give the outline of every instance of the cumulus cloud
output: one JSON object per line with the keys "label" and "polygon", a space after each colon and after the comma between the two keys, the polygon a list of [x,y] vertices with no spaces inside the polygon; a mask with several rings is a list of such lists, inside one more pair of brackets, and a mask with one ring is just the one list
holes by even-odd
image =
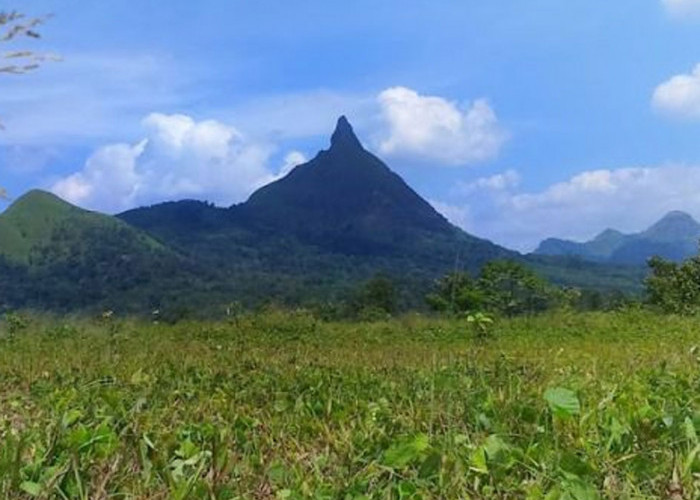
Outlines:
{"label": "cumulus cloud", "polygon": [[630,233],[644,229],[671,210],[684,210],[696,216],[700,216],[700,166],[666,166],[662,167],[634,167],[611,170],[603,169],[583,172],[565,181],[551,185],[540,191],[528,192],[518,188],[518,184],[502,182],[499,177],[483,178],[469,184],[480,188],[453,193],[451,199],[435,207],[444,209],[444,215],[469,232],[523,251],[532,251],[543,238],[556,237],[583,241],[591,238],[609,226]]}
{"label": "cumulus cloud", "polygon": [[141,188],[142,177],[137,171],[137,161],[142,156],[147,144],[146,140],[135,145],[123,144],[115,144],[102,147],[88,159],[83,170],[60,180],[53,185],[52,191],[63,198],[79,205],[93,207],[97,204],[104,204],[108,207],[115,209],[126,208],[132,204]]}
{"label": "cumulus cloud", "polygon": [[385,90],[379,94],[378,99],[382,118],[386,124],[386,131],[379,144],[380,152],[388,156],[416,156],[443,164],[454,165],[461,165],[485,161],[497,157],[507,137],[494,111],[485,99],[479,99],[464,108],[441,97],[420,95],[414,90],[404,87],[394,87]]}
{"label": "cumulus cloud", "polygon": [[690,74],[681,74],[674,76],[661,84],[655,89],[652,99],[652,106],[658,111],[669,116],[688,119],[696,119],[700,118],[700,64],[698,64]]}
{"label": "cumulus cloud", "polygon": [[[141,122],[146,136],[136,144],[114,144],[101,147],[90,156],[83,169],[57,181],[52,188],[55,193],[67,200],[85,207],[112,212],[116,212],[138,205],[179,198],[202,198],[224,205],[244,200],[253,190],[279,177],[281,171],[270,169],[269,164],[274,150],[271,146],[250,140],[234,127],[214,120],[196,121],[187,115],[151,113]],[[282,170],[289,171],[292,163],[300,162],[304,159],[300,152],[293,152],[286,156]]]}
{"label": "cumulus cloud", "polygon": [[669,12],[674,15],[680,15],[695,14],[700,13],[700,0],[662,0],[662,3]]}
{"label": "cumulus cloud", "polygon": [[277,176],[280,178],[285,176],[295,167],[308,161],[305,155],[298,151],[290,151],[284,158],[283,164]]}
{"label": "cumulus cloud", "polygon": [[496,174],[491,176],[478,178],[477,180],[468,183],[462,182],[458,183],[453,192],[466,195],[485,190],[492,192],[504,192],[517,187],[521,179],[518,172],[511,169],[499,174]]}

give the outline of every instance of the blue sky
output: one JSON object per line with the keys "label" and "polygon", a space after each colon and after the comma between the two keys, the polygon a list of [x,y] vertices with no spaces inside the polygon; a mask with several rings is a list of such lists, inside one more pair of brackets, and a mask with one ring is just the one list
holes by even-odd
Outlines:
{"label": "blue sky", "polygon": [[178,198],[204,198],[223,205],[243,201],[255,189],[327,146],[337,115],[347,114],[364,143],[455,223],[474,233],[519,250],[530,250],[545,236],[585,239],[608,227],[638,231],[674,208],[700,215],[700,68],[700,0],[618,0],[606,3],[581,0],[475,1],[316,1],[226,0],[133,2],[124,0],[76,3],[65,0],[24,0],[16,7],[31,15],[55,14],[42,29],[42,41],[22,40],[14,46],[58,53],[64,59],[25,76],[0,76],[0,118],[7,129],[0,134],[0,184],[15,196],[32,187],[46,188],[82,206],[112,213],[137,205]]}

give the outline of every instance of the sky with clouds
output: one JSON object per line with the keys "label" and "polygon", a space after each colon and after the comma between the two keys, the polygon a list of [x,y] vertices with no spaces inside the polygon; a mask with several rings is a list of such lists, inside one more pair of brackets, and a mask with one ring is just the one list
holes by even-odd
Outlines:
{"label": "sky with clouds", "polygon": [[24,76],[0,75],[0,185],[13,197],[32,187],[47,188],[80,206],[112,213],[141,205],[182,198],[205,199],[224,206],[244,201],[251,192],[326,148],[337,116],[346,114],[366,147],[380,156],[451,221],[474,234],[526,252],[547,236],[585,240],[610,226],[627,232],[642,230],[670,210],[681,209],[700,217],[700,0],[618,0],[612,3],[583,0],[476,1],[426,0],[356,0],[352,2],[255,0],[150,1],[106,0],[78,3],[65,0],[24,0],[13,7],[31,15],[54,14],[42,30],[43,40],[29,40],[3,49],[30,49],[61,54],[62,59]]}

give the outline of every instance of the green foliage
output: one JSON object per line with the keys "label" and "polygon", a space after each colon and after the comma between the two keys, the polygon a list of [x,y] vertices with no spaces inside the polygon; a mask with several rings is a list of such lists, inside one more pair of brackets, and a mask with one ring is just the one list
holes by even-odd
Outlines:
{"label": "green foliage", "polygon": [[169,498],[192,499],[275,498],[401,498],[646,499],[665,498],[666,491],[682,491],[687,499],[698,496],[700,409],[698,351],[700,336],[693,319],[635,311],[590,314],[562,313],[504,319],[493,325],[495,336],[488,344],[463,334],[464,320],[403,317],[376,323],[320,323],[307,311],[269,308],[257,315],[241,311],[234,321],[210,322],[182,321],[174,325],[119,318],[76,319],[31,317],[26,327],[0,348],[0,498]]}
{"label": "green foliage", "polygon": [[463,272],[452,272],[447,274],[436,282],[433,292],[426,297],[426,301],[431,308],[436,311],[454,313],[462,313],[470,311],[478,311],[483,307],[485,300],[484,294],[477,284],[479,283],[467,273]]}
{"label": "green foliage", "polygon": [[679,264],[665,260],[659,257],[653,257],[648,263],[652,273],[645,281],[647,297],[648,302],[666,312],[684,314],[690,314],[700,312],[700,254]]}
{"label": "green foliage", "polygon": [[426,297],[427,304],[434,310],[453,313],[467,313],[477,311],[487,311],[491,313],[508,316],[541,312],[559,303],[561,292],[539,277],[525,265],[514,261],[503,261],[499,260],[490,262],[483,266],[478,278],[472,278],[469,274],[462,272],[449,273],[436,282],[433,292]]}
{"label": "green foliage", "polygon": [[544,311],[554,304],[555,298],[555,293],[554,289],[527,267],[514,261],[493,261],[486,264],[479,275],[479,288],[485,296],[485,306],[487,310],[510,316],[527,313],[535,313]]}
{"label": "green foliage", "polygon": [[547,402],[553,414],[557,417],[566,419],[574,416],[580,414],[580,403],[578,398],[574,392],[568,389],[558,387],[548,389],[544,394],[544,398]]}
{"label": "green foliage", "polygon": [[398,305],[398,294],[395,283],[391,278],[383,274],[379,274],[374,277],[363,284],[356,300],[356,307],[359,312],[370,317],[391,314],[397,311]]}
{"label": "green foliage", "polygon": [[470,325],[475,332],[477,338],[484,338],[488,337],[492,329],[494,322],[493,318],[481,312],[475,312],[466,316],[467,325]]}
{"label": "green foliage", "polygon": [[8,334],[12,336],[28,328],[29,324],[29,319],[23,315],[15,312],[9,312],[4,314],[4,321]]}

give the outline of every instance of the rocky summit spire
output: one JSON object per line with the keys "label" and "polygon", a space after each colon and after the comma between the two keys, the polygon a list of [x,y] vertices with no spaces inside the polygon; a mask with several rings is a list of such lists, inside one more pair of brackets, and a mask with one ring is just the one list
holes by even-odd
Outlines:
{"label": "rocky summit spire", "polygon": [[338,148],[358,148],[362,149],[362,146],[359,140],[355,134],[351,125],[344,115],[338,119],[336,127],[331,139],[331,149]]}

